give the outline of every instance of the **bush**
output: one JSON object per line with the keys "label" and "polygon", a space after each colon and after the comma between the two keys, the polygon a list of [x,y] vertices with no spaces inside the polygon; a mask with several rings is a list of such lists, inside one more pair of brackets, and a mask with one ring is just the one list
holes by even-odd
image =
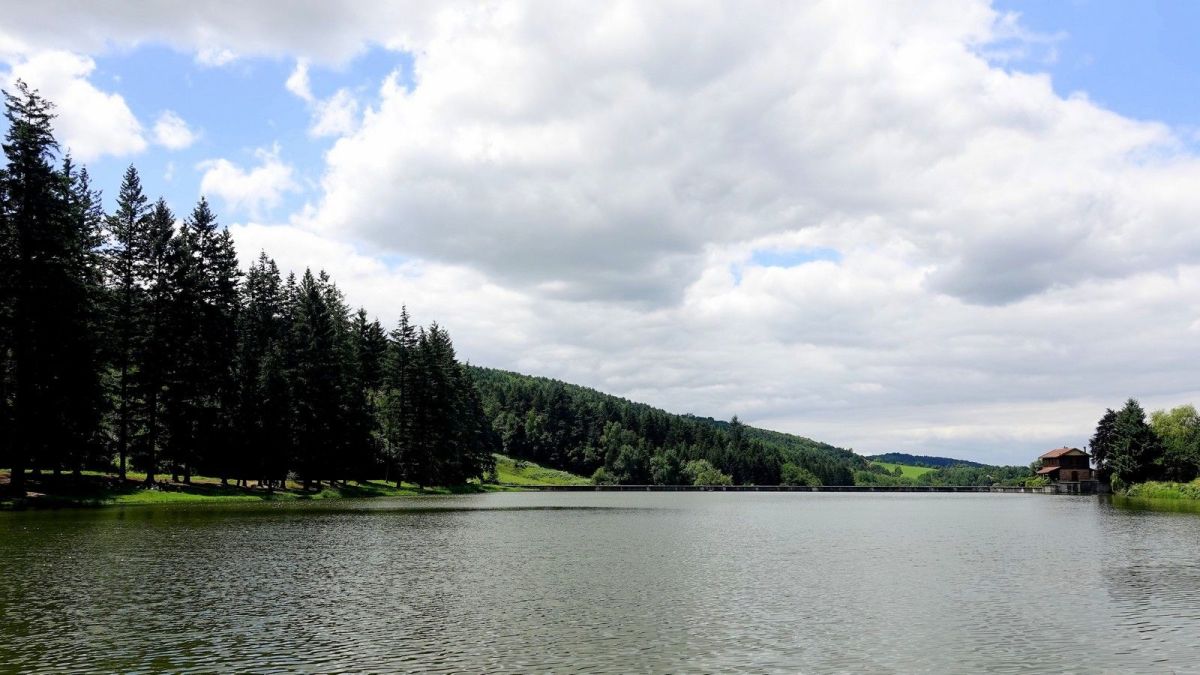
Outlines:
{"label": "bush", "polygon": [[593,485],[614,485],[618,483],[617,479],[608,472],[605,467],[598,467],[591,477]]}
{"label": "bush", "polygon": [[692,485],[705,486],[711,485],[718,486],[726,486],[733,485],[732,476],[723,473],[706,460],[701,459],[688,462],[684,468],[684,474],[692,479]]}
{"label": "bush", "polygon": [[821,485],[821,481],[817,476],[807,469],[792,463],[785,463],[781,468],[780,485],[809,486],[817,487]]}
{"label": "bush", "polygon": [[1156,499],[1189,499],[1200,500],[1200,478],[1187,483],[1151,481],[1130,486],[1125,492],[1126,496]]}

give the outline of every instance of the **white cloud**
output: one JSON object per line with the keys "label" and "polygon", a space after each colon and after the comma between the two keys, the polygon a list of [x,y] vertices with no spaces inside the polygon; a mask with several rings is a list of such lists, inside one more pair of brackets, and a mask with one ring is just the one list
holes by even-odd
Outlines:
{"label": "white cloud", "polygon": [[90,58],[64,51],[44,51],[28,55],[13,64],[7,78],[10,87],[17,79],[24,80],[28,85],[56,104],[57,117],[54,122],[56,134],[65,149],[69,149],[78,161],[88,162],[105,155],[125,156],[141,152],[147,145],[139,122],[120,94],[102,92],[87,79],[95,69],[95,62]]}
{"label": "white cloud", "polygon": [[[473,265],[516,285],[556,290],[565,297],[672,303],[696,274],[705,247],[879,217],[936,264],[929,287],[976,302],[1008,302],[1063,282],[1062,264],[1086,276],[1120,277],[1149,259],[1182,260],[1200,251],[1200,234],[1163,247],[1162,221],[1129,222],[1130,211],[1146,208],[1147,191],[1178,146],[1166,127],[1121,118],[1084,100],[1057,97],[1045,77],[1005,72],[976,52],[997,29],[1010,37],[1012,28],[981,3],[885,4],[866,14],[852,6],[744,7],[731,22],[727,5],[715,4],[680,23],[671,11],[619,5],[583,12],[550,6],[509,5],[445,12],[415,48],[416,88],[410,91],[391,80],[382,87],[380,106],[364,113],[361,127],[330,150],[322,199],[311,223],[399,251]],[[1200,210],[1200,200],[1174,188],[1161,201],[1190,214]],[[1172,158],[1170,174],[1197,178],[1200,164]],[[1116,247],[1102,234],[1133,225],[1139,232]]]}
{"label": "white cloud", "polygon": [[347,88],[340,89],[326,99],[317,99],[312,92],[309,74],[309,62],[302,58],[297,60],[294,69],[285,82],[285,88],[294,95],[306,102],[312,113],[312,120],[308,131],[310,136],[317,137],[342,136],[350,133],[357,129],[359,105],[353,94]]}
{"label": "white cloud", "polygon": [[285,82],[285,88],[296,96],[309,103],[313,102],[314,98],[312,93],[308,73],[308,62],[304,59],[298,59],[294,69]]}
{"label": "white cloud", "polygon": [[295,191],[299,187],[293,177],[293,168],[279,159],[279,147],[260,149],[255,154],[259,164],[251,169],[244,169],[224,158],[207,160],[198,164],[197,169],[203,172],[200,185],[201,193],[220,198],[228,208],[237,213],[242,213],[257,217],[279,205],[285,193]]}
{"label": "white cloud", "polygon": [[195,59],[198,64],[209,67],[221,67],[229,64],[236,60],[238,56],[235,52],[227,48],[207,46],[197,49],[195,55]]}
{"label": "white cloud", "polygon": [[191,146],[197,139],[197,135],[179,115],[169,110],[161,113],[154,126],[154,133],[156,143],[171,150],[180,150]]}
{"label": "white cloud", "polygon": [[313,121],[308,131],[313,137],[342,136],[353,132],[357,128],[359,104],[348,89],[340,89],[327,99],[316,102],[314,106]]}
{"label": "white cloud", "polygon": [[155,42],[193,53],[197,64],[214,67],[227,65],[235,60],[257,56],[280,57],[304,57],[324,63],[344,63],[373,43],[397,48],[424,31],[437,14],[449,7],[440,2],[400,2],[297,0],[288,3],[284,12],[276,3],[197,0],[187,3],[104,3],[85,0],[43,0],[37,3],[7,3],[4,24],[0,28],[0,50],[13,43],[24,49],[66,49],[95,53],[118,46],[132,46]]}

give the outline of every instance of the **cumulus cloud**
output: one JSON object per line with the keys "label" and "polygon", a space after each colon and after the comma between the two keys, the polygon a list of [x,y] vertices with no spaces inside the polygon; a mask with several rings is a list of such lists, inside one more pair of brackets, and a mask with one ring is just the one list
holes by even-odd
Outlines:
{"label": "cumulus cloud", "polygon": [[313,121],[309,129],[309,134],[315,137],[342,136],[353,132],[357,126],[359,105],[351,92],[346,89],[340,89],[327,99],[316,102],[314,106]]}
{"label": "cumulus cloud", "polygon": [[155,142],[164,147],[171,150],[177,150],[184,149],[192,145],[197,140],[197,135],[179,115],[169,110],[161,113],[155,124],[154,129]]}
{"label": "cumulus cloud", "polygon": [[305,101],[311,103],[314,99],[311,89],[308,71],[308,62],[304,59],[298,59],[292,72],[285,82],[285,88],[291,93]]}
{"label": "cumulus cloud", "polygon": [[359,104],[350,90],[343,88],[338,90],[326,99],[318,99],[312,92],[309,74],[309,62],[305,59],[298,59],[292,72],[285,82],[285,88],[294,95],[306,102],[312,112],[312,120],[308,131],[310,136],[317,137],[342,136],[351,133],[357,126]]}
{"label": "cumulus cloud", "polygon": [[349,0],[334,3],[323,0],[294,0],[282,12],[277,4],[231,0],[195,0],[184,5],[168,2],[130,3],[94,2],[90,0],[45,0],[37,3],[9,3],[0,32],[0,50],[10,42],[20,44],[23,48],[66,49],[96,53],[116,45],[129,46],[158,41],[193,53],[197,63],[207,66],[223,66],[237,59],[256,56],[285,57],[303,56],[326,63],[344,63],[371,44],[399,48],[412,36],[423,32],[445,6],[439,2],[379,2],[372,0]]}
{"label": "cumulus cloud", "polygon": [[227,65],[236,60],[238,56],[235,52],[227,48],[207,46],[197,49],[195,56],[195,61],[202,66],[213,67],[219,67]]}
{"label": "cumulus cloud", "polygon": [[356,133],[339,141],[329,154],[323,194],[311,224],[353,235],[390,249],[476,266],[514,285],[553,291],[563,297],[671,304],[696,275],[704,249],[769,235],[879,218],[919,249],[933,268],[928,288],[976,303],[1007,303],[1083,277],[1112,278],[1135,272],[1147,261],[1181,261],[1200,252],[1200,234],[1164,246],[1164,221],[1130,217],[1147,209],[1195,214],[1200,201],[1183,190],[1153,189],[1164,170],[1192,181],[1200,166],[1178,153],[1178,142],[1165,126],[1120,118],[1082,98],[1057,97],[1046,77],[997,69],[978,51],[997,33],[1009,37],[1012,28],[983,3],[884,4],[866,13],[850,5],[742,7],[733,21],[728,6],[714,5],[682,22],[664,8],[612,6],[585,11],[553,5],[470,8],[445,13],[416,49],[414,90],[389,79]]}
{"label": "cumulus cloud", "polygon": [[284,194],[298,189],[291,166],[280,159],[278,145],[270,149],[259,149],[254,154],[259,163],[253,168],[245,169],[224,158],[205,160],[197,165],[197,169],[203,172],[200,185],[201,193],[220,198],[228,208],[237,213],[244,213],[257,216],[278,206],[282,200]]}
{"label": "cumulus cloud", "polygon": [[92,58],[64,51],[43,51],[26,56],[13,64],[7,78],[10,88],[18,78],[56,104],[57,117],[54,123],[56,134],[62,143],[79,161],[88,162],[106,155],[124,156],[141,152],[147,145],[141,125],[120,94],[103,92],[87,79],[96,68]]}

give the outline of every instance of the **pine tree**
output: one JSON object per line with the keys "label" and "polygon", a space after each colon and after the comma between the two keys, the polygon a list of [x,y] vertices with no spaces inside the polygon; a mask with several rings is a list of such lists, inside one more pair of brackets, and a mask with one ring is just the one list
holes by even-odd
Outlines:
{"label": "pine tree", "polygon": [[123,482],[126,477],[126,464],[137,405],[134,395],[133,376],[136,367],[134,359],[135,346],[139,338],[140,315],[145,277],[144,259],[149,217],[149,206],[136,170],[131,164],[125,172],[117,199],[116,211],[107,218],[107,226],[110,239],[106,257],[106,266],[111,298],[110,330],[113,342],[111,347],[116,391],[115,409],[116,445],[119,461],[119,477]]}
{"label": "pine tree", "polygon": [[1116,427],[1117,413],[1110,408],[1105,413],[1099,421],[1096,430],[1089,443],[1098,475],[1103,480],[1107,480],[1111,474],[1111,457],[1116,441]]}
{"label": "pine tree", "polygon": [[1110,467],[1114,484],[1130,484],[1156,478],[1160,467],[1159,463],[1162,453],[1161,443],[1151,427],[1147,424],[1144,411],[1138,402],[1131,398],[1115,416],[1113,426],[1113,442],[1107,453],[1106,464]]}
{"label": "pine tree", "polygon": [[408,464],[415,455],[416,427],[416,389],[418,385],[417,354],[418,336],[406,308],[402,307],[398,324],[389,337],[381,386],[383,390],[381,409],[381,424],[388,464],[396,468],[396,478],[397,486],[409,472]]}
{"label": "pine tree", "polygon": [[163,397],[170,365],[170,323],[172,300],[173,257],[172,250],[174,236],[175,216],[161,197],[155,204],[149,217],[143,254],[145,286],[140,329],[136,349],[137,375],[135,379],[137,396],[141,402],[145,432],[140,444],[141,448],[139,467],[146,471],[145,484],[150,485],[155,483],[162,439],[162,417]]}
{"label": "pine tree", "polygon": [[[224,485],[234,466],[232,421],[237,402],[237,387],[235,369],[237,341],[237,318],[239,306],[238,287],[240,273],[231,236],[227,229],[209,233],[203,240],[202,257],[205,273],[205,297],[202,332],[206,346],[205,371],[208,375],[205,396],[208,423],[205,435],[205,447]],[[216,227],[215,216],[209,224]],[[207,211],[207,203],[202,199],[203,208]]]}
{"label": "pine tree", "polygon": [[251,475],[272,480],[279,477],[278,470],[287,460],[280,462],[277,422],[287,420],[286,386],[280,352],[285,331],[282,281],[276,264],[263,252],[248,271],[241,289],[241,310],[238,317],[238,355],[237,359],[238,397],[235,433],[239,439],[240,469],[242,477]]}
{"label": "pine tree", "polygon": [[307,490],[313,482],[329,476],[330,462],[338,445],[337,431],[341,410],[341,369],[337,327],[328,303],[328,294],[310,270],[306,271],[297,288],[291,339],[295,362],[292,374],[297,465]]}
{"label": "pine tree", "polygon": [[5,437],[12,473],[10,488],[15,494],[23,494],[26,466],[39,467],[47,452],[47,443],[54,429],[55,408],[62,383],[55,380],[54,361],[61,356],[57,301],[60,290],[73,283],[72,275],[69,211],[63,199],[62,183],[52,164],[57,146],[51,130],[52,105],[18,79],[15,95],[5,91],[5,116],[10,125],[2,148],[8,164],[0,175],[0,192],[3,196],[3,240],[0,244],[4,264],[0,270],[0,304],[5,322],[3,352]]}
{"label": "pine tree", "polygon": [[68,254],[63,258],[67,268],[60,296],[57,302],[61,356],[54,361],[61,385],[56,428],[59,432],[55,447],[60,448],[55,469],[70,467],[77,475],[85,463],[98,459],[101,452],[100,430],[106,402],[102,379],[103,364],[103,347],[100,337],[103,333],[105,290],[103,284],[103,264],[100,252],[103,239],[102,231],[104,216],[99,192],[92,189],[86,168],[76,171],[69,155],[63,162],[61,175],[67,212],[65,232]]}
{"label": "pine tree", "polygon": [[205,347],[201,338],[203,290],[203,271],[200,255],[201,244],[199,236],[190,219],[183,222],[177,235],[171,239],[167,256],[171,292],[165,324],[168,364],[165,374],[166,385],[163,398],[163,416],[167,439],[162,449],[173,480],[178,482],[181,471],[188,478],[197,458],[205,360]]}
{"label": "pine tree", "polygon": [[220,229],[206,199],[201,198],[173,240],[169,256],[173,291],[167,329],[171,344],[171,372],[166,400],[173,478],[182,470],[185,482],[189,481],[193,471],[203,466],[215,469],[227,480],[231,461],[231,416],[236,404],[236,383],[234,373],[239,274],[231,236]]}
{"label": "pine tree", "polygon": [[377,463],[377,429],[379,416],[376,410],[378,395],[382,373],[382,363],[387,345],[386,336],[378,321],[368,321],[366,311],[360,308],[353,317],[350,334],[352,357],[347,365],[345,373],[345,396],[346,426],[345,435],[349,470],[359,480],[366,478]]}

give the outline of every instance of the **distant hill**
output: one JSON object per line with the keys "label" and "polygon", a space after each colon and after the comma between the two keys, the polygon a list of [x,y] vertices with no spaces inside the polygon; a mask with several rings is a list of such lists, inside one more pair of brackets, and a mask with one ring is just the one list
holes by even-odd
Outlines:
{"label": "distant hill", "polygon": [[933,468],[944,468],[958,466],[963,466],[977,468],[983,468],[990,465],[966,460],[952,458],[932,456],[915,455],[904,453],[893,453],[895,452],[869,456],[868,459],[881,462]]}
{"label": "distant hill", "polygon": [[551,379],[470,365],[468,371],[474,380],[485,413],[499,439],[502,454],[580,475],[629,484],[673,484],[687,481],[683,468],[690,462],[705,460],[740,484],[779,485],[785,464],[797,466],[825,485],[853,485],[855,472],[867,468],[870,462],[849,450],[799,436],[751,427],[739,422],[676,414],[584,387]]}

